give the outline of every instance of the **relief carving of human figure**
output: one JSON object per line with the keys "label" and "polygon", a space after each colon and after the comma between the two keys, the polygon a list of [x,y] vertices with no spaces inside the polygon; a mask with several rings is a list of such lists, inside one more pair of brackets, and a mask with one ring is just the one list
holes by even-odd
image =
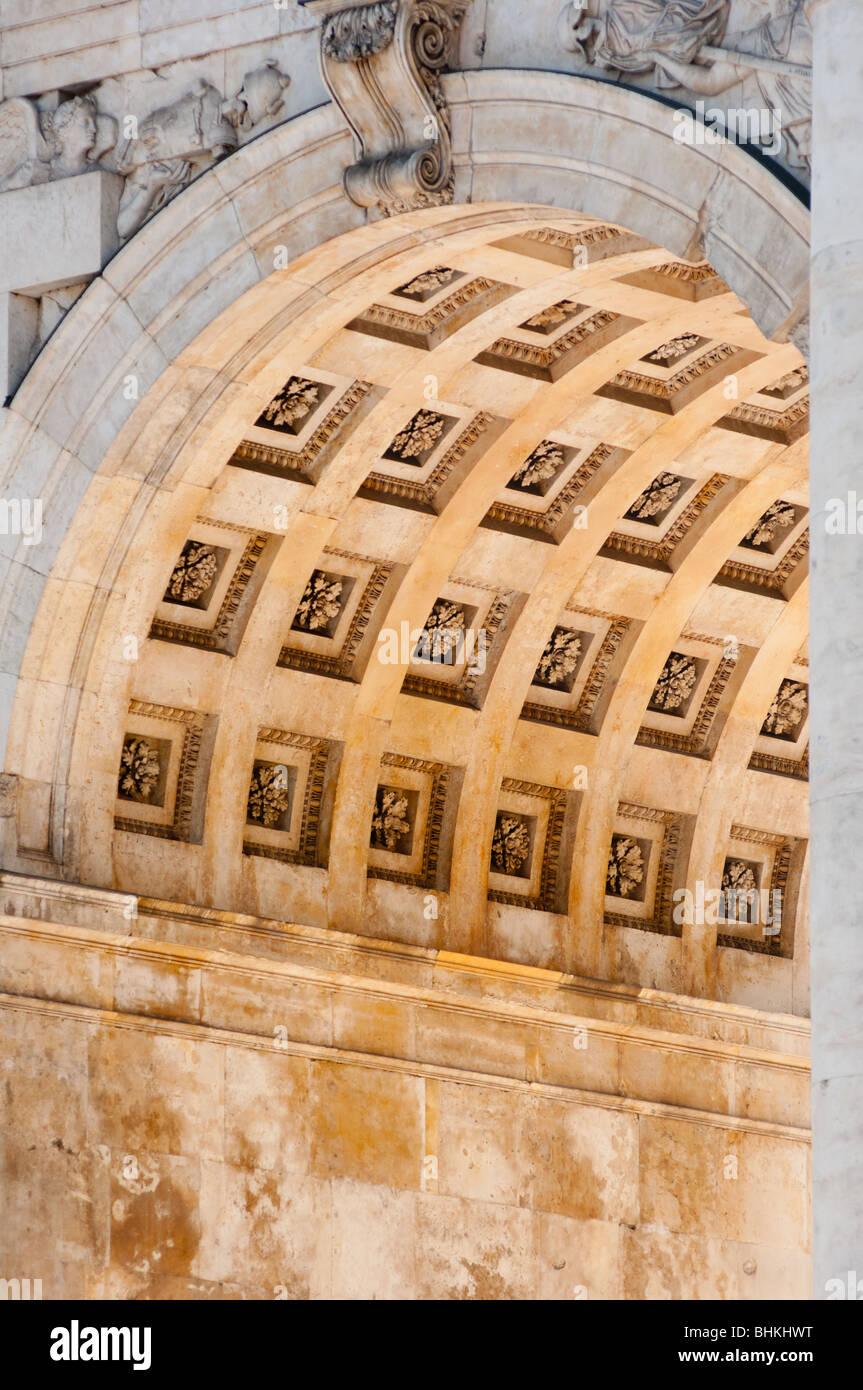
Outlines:
{"label": "relief carving of human figure", "polygon": [[683,87],[699,97],[716,96],[754,77],[762,104],[772,113],[776,129],[781,128],[786,158],[791,165],[809,169],[811,130],[811,89],[812,33],[810,11],[814,0],[575,0],[561,14],[560,35],[564,46],[591,65],[625,74],[656,73],[660,85]]}
{"label": "relief carving of human figure", "polygon": [[95,93],[68,98],[53,109],[41,109],[33,99],[14,97],[0,102],[0,193],[20,189],[98,169],[119,173],[125,179],[118,214],[118,233],[125,240],[150,216],[190,182],[195,175],[236,148],[240,139],[258,131],[282,113],[290,77],[279,69],[276,59],[269,59],[246,75],[237,96],[226,101],[212,84],[200,78],[184,96],[153,111],[138,124],[133,116],[124,119],[124,135],[118,144],[118,120],[99,111]]}
{"label": "relief carving of human figure", "polygon": [[202,78],[179,100],[155,110],[142,122],[135,137],[127,139],[116,151],[117,170],[126,177],[118,218],[120,238],[126,238],[192,180],[195,175],[238,147],[238,132],[246,134],[283,109],[285,91],[291,79],[280,71],[274,60],[268,60],[258,69],[245,75],[243,86],[233,100],[224,101],[216,88]]}
{"label": "relief carving of human figure", "polygon": [[724,33],[729,18],[730,0],[577,0],[566,7],[561,19],[561,36],[565,46],[596,66],[634,73],[647,72],[654,64],[653,53],[661,53],[678,61],[693,62],[703,44],[717,44]]}
{"label": "relief carving of human figure", "polygon": [[95,101],[89,96],[77,96],[60,103],[54,111],[40,110],[33,101],[25,98],[11,98],[0,104],[0,191],[21,188],[80,173],[96,167],[101,158],[111,149],[116,139],[117,126],[114,120],[99,113]]}

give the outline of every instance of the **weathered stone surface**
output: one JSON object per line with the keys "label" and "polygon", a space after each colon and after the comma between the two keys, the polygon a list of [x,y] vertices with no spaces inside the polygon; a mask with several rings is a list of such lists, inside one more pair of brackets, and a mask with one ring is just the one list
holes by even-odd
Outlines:
{"label": "weathered stone surface", "polygon": [[[808,1293],[807,750],[799,694],[807,684],[805,367],[808,213],[792,189],[735,145],[681,143],[674,105],[652,99],[676,75],[680,98],[721,77],[724,0],[586,4],[575,17],[584,63],[562,55],[554,0],[527,26],[516,5],[406,0],[347,7],[148,0],[107,5],[99,37],[88,14],[35,0],[31,22],[7,24],[0,53],[0,205],[18,218],[0,345],[21,384],[4,413],[0,523],[0,863],[0,1000],[12,1218],[0,1232],[0,1279],[32,1249],[55,1296],[138,1298],[740,1298]],[[780,931],[738,917],[680,922],[674,895],[720,884],[732,880],[783,893]],[[770,107],[779,64],[800,57],[801,6],[774,35],[760,3],[747,72]],[[820,284],[853,317],[848,197],[840,196]],[[854,1112],[854,1045],[831,1032],[829,1074],[848,1115]],[[854,1124],[843,1116],[829,1177],[848,1176]],[[831,406],[848,382],[844,357],[828,384],[812,382]],[[831,323],[832,340],[853,358],[854,323]],[[632,12],[661,32],[646,59]],[[325,100],[318,49],[341,110]],[[853,946],[853,909],[833,929]],[[806,110],[793,144],[805,165]]]}
{"label": "weathered stone surface", "polygon": [[[473,981],[442,952],[436,977],[422,948],[393,958],[381,942],[372,954],[355,939],[299,928],[268,941],[247,917],[211,916],[197,946],[181,944],[195,916],[123,918],[124,897],[70,888],[66,914],[61,886],[39,924],[49,960],[49,938],[88,933],[96,978],[115,982],[103,1017],[74,1003],[88,986],[55,967],[67,982],[54,1003],[5,994],[0,999],[0,1048],[7,1132],[3,1173],[11,1214],[0,1235],[2,1269],[37,1260],[46,1297],[289,1299],[347,1298],[498,1299],[726,1296],[804,1297],[808,1287],[807,1153],[799,1106],[772,1120],[785,1085],[775,1060],[796,1041],[782,1021],[752,1016],[749,1044],[741,1046],[741,1012],[705,1004],[711,1020],[720,1067],[741,1066],[738,1119],[700,1054],[683,1086],[685,1052],[697,1044],[672,995],[639,1002],[639,990],[621,991],[616,1005],[582,985],[585,1019],[572,1019],[566,981],[552,973],[511,967],[507,984],[491,962],[472,962]],[[200,1025],[195,1002],[175,993],[176,1018],[155,1017],[164,986],[159,972],[138,973],[134,1004],[115,968],[139,948],[179,960],[202,950],[209,963],[203,986],[212,1020],[233,989],[232,972],[254,968],[256,995],[229,1027]],[[333,990],[334,1045],[319,1043],[313,1008],[301,1011],[283,989],[280,1029],[260,972],[285,968],[293,955],[320,979],[308,1000]],[[436,1030],[415,1026],[435,998],[462,1021],[451,1056],[441,1059]],[[75,916],[88,895],[106,917],[99,932],[50,920]],[[670,1054],[661,1090],[652,1089],[650,1061],[660,1040]],[[0,916],[4,959],[28,923]],[[772,1060],[769,1087],[757,1085],[758,1037]],[[616,1061],[633,1045],[633,1029],[641,1034],[642,1065]],[[11,899],[25,890],[7,875],[2,886]],[[563,1071],[564,1046],[581,1069]],[[532,1018],[518,1027],[512,1010]],[[501,1050],[508,1031],[516,1048]]]}

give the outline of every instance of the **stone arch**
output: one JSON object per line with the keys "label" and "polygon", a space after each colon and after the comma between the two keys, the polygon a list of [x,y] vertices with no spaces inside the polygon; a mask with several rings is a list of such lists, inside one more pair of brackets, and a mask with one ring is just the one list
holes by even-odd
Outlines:
{"label": "stone arch", "polygon": [[[104,269],[50,339],[6,412],[1,471],[8,495],[44,499],[43,545],[0,539],[0,767],[3,1000],[24,1098],[10,1136],[23,1184],[7,1246],[26,1255],[46,1204],[75,1239],[54,1252],[51,1288],[106,1297],[299,1296],[524,1297],[807,1294],[806,737],[764,749],[763,727],[789,676],[806,682],[805,291],[809,217],[792,193],[738,147],[675,145],[668,108],[630,89],[552,73],[482,71],[443,78],[452,127],[454,202],[382,220],[346,198],[341,175],[358,153],[335,105],[318,108],[253,140],[179,194]],[[777,865],[799,888],[779,941],[670,921],[669,891],[723,878],[732,851],[769,882]],[[413,681],[411,637],[440,595],[462,604],[465,624],[491,631],[488,667],[461,703]],[[386,456],[429,402],[452,419],[435,482]],[[332,570],[340,585],[338,662],[294,626],[316,570]],[[648,707],[678,647],[698,693],[687,729]],[[427,299],[454,303],[405,342],[350,326],[401,328],[395,308],[423,317],[415,285],[443,266],[458,277]],[[257,424],[296,374],[313,377],[308,420],[295,439]],[[794,526],[764,565],[774,586],[759,585],[743,542],[776,502]],[[643,887],[627,905],[605,892],[618,836],[635,840]],[[534,680],[561,624],[570,628],[566,696]],[[550,440],[552,487],[514,492],[515,477]],[[164,603],[194,536],[206,552],[180,607]],[[673,497],[659,528],[630,517],[659,485]],[[140,799],[119,796],[128,736],[147,744],[129,775]],[[383,625],[409,636],[391,664],[373,659]],[[415,855],[385,864],[387,826]],[[269,784],[278,821],[249,823]],[[503,862],[504,819],[515,820],[514,866]],[[404,809],[386,811],[386,785],[403,793]],[[740,636],[741,660],[724,654],[728,629]],[[426,870],[425,845],[437,835],[437,873]],[[742,1181],[716,1186],[728,1158]]]}
{"label": "stone arch", "polygon": [[[37,483],[46,499],[46,544],[39,574],[22,548],[5,578],[19,626],[5,634],[4,680],[14,707],[6,769],[18,779],[16,864],[97,882],[113,832],[112,809],[89,792],[116,775],[116,717],[127,705],[132,683],[129,662],[115,649],[119,631],[144,640],[166,571],[244,427],[280,387],[289,364],[310,355],[349,320],[396,265],[404,279],[426,267],[430,247],[464,249],[533,227],[542,208],[577,224],[585,215],[615,222],[677,255],[709,259],[769,333],[798,313],[808,257],[806,211],[763,167],[732,145],[673,151],[671,114],[636,92],[546,74],[463,73],[445,79],[454,128],[455,204],[371,223],[343,197],[340,180],[351,146],[334,108],[324,108],[279,127],[216,167],[148,224],[105,269],[43,351],[15,398],[6,425],[11,495]],[[276,561],[271,579],[286,598],[298,552],[312,564],[362,480],[362,458],[348,454],[339,473],[296,513],[291,564]],[[341,927],[356,925],[356,892],[364,864],[350,782],[344,784],[333,822],[340,849],[338,877],[331,883],[330,922]],[[197,892],[218,905],[226,884],[222,850],[211,843]],[[381,748],[357,738],[355,772],[370,784]],[[362,716],[372,728],[382,708],[374,685],[360,694]],[[208,788],[210,817],[219,817],[229,790],[216,781]],[[637,479],[636,493],[648,482],[657,457],[649,452]],[[471,530],[451,531],[451,556],[456,559]],[[252,692],[239,689],[231,697],[252,716]],[[245,641],[261,636],[264,613],[253,615]],[[277,247],[287,248],[287,270],[271,270]],[[97,711],[106,691],[114,691],[111,719]],[[431,579],[418,567],[414,607]],[[195,896],[178,866],[175,893]],[[273,214],[289,181],[291,211]],[[610,350],[596,371],[612,371],[620,353]],[[34,615],[25,651],[20,614]],[[488,836],[490,782],[481,803]],[[754,373],[753,383],[770,381],[771,365]],[[657,343],[653,325],[642,334],[644,348]],[[136,377],[139,403],[121,388]],[[131,551],[149,557],[142,576]],[[797,360],[790,347],[776,366]]]}
{"label": "stone arch", "polygon": [[745,304],[766,336],[795,327],[808,310],[809,214],[802,202],[763,162],[733,143],[686,146],[675,141],[674,109],[627,87],[560,74],[509,72],[465,72],[445,79],[455,127],[456,199],[495,200],[507,196],[564,207],[577,207],[587,214],[621,224],[678,255],[704,255]]}

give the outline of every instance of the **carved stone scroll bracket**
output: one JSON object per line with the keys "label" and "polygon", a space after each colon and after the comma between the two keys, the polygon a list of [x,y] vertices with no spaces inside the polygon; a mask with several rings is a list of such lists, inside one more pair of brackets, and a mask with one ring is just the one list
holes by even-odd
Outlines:
{"label": "carved stone scroll bracket", "polygon": [[374,3],[351,4],[345,0],[311,0],[307,8],[322,14],[321,58],[324,81],[356,137],[361,158],[344,172],[346,195],[360,207],[378,207],[386,215],[453,201],[453,176],[450,123],[439,75],[452,61],[457,32],[469,0],[378,0]]}

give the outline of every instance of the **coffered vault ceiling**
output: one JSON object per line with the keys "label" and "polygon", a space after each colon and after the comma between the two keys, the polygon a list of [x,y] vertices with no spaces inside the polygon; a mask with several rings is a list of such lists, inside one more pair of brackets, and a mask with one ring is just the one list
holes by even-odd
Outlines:
{"label": "coffered vault ceiling", "polygon": [[[808,376],[797,349],[764,339],[743,305],[706,262],[685,262],[620,228],[554,209],[491,210],[422,244],[407,237],[376,260],[349,265],[329,299],[311,294],[285,345],[247,383],[258,402],[241,427],[207,436],[200,467],[224,464],[210,488],[189,467],[169,503],[142,519],[124,577],[106,607],[87,691],[75,723],[71,778],[84,789],[75,835],[81,880],[172,899],[776,1008],[794,1008],[805,947],[808,733],[806,632]],[[732,921],[694,927],[674,920],[674,892],[725,881],[783,892],[781,931]],[[38,713],[18,705],[12,749],[24,747]],[[325,269],[336,242],[306,258]]]}

